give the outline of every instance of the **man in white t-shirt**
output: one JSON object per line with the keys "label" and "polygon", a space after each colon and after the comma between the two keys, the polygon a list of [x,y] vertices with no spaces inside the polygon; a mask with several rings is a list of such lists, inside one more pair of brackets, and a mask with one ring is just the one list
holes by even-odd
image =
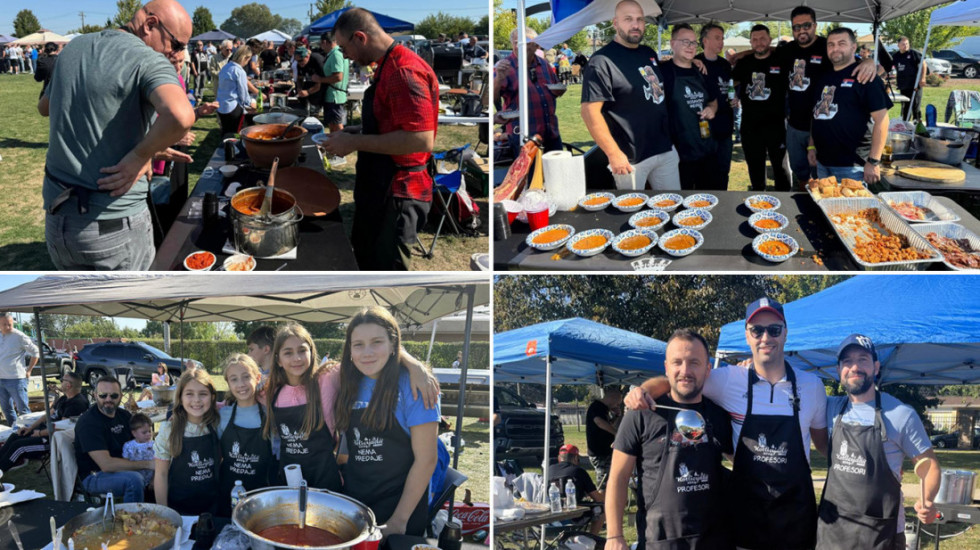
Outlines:
{"label": "man in white t-shirt", "polygon": [[[733,539],[739,548],[752,549],[782,548],[788,550],[814,548],[816,532],[816,502],[809,464],[810,442],[825,456],[827,447],[826,396],[822,382],[813,374],[793,368],[783,359],[788,326],[780,303],[765,296],[750,304],[746,309],[745,336],[752,353],[751,366],[747,369],[729,366],[712,370],[702,393],[731,414],[735,449],[733,474],[731,479]],[[669,384],[664,376],[648,380],[628,396],[626,403],[629,408],[651,408],[653,399],[669,391]]]}

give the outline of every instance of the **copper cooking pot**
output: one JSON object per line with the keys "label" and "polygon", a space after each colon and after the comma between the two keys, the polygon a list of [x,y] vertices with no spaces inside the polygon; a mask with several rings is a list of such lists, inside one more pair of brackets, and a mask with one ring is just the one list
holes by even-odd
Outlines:
{"label": "copper cooking pot", "polygon": [[255,125],[244,128],[239,132],[244,141],[247,154],[256,167],[267,168],[271,167],[274,159],[280,157],[279,167],[292,166],[296,161],[301,151],[304,137],[308,133],[307,130],[297,125],[290,129],[288,134],[284,139],[272,141],[273,138],[281,134],[288,124],[276,123]]}

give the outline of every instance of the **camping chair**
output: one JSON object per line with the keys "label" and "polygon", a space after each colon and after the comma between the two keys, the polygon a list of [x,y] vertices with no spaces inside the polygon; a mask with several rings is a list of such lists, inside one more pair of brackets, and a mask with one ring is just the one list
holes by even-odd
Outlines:
{"label": "camping chair", "polygon": [[958,127],[970,128],[980,126],[980,92],[967,90],[955,90],[950,93],[947,103],[945,115],[945,121],[950,122]]}
{"label": "camping chair", "polygon": [[469,477],[456,470],[451,467],[447,467],[446,475],[441,492],[429,507],[428,514],[428,525],[427,530],[430,537],[434,537],[435,535],[432,529],[432,524],[436,515],[452,497],[456,489],[462,485]]}
{"label": "camping chair", "polygon": [[[463,161],[463,151],[471,145],[467,142],[464,146],[439,153],[433,153],[432,158],[436,163],[437,173],[434,177],[433,195],[438,200],[441,212],[437,228],[430,247],[426,249],[419,236],[416,236],[416,240],[421,249],[425,258],[432,259],[435,247],[445,221],[449,220],[450,226],[457,235],[460,231],[456,223],[452,218],[452,213],[449,206],[455,198],[457,193],[462,185],[463,179],[462,167]],[[448,164],[455,163],[455,169],[447,173],[441,173],[438,167],[442,164]],[[448,193],[448,198],[443,195]]]}

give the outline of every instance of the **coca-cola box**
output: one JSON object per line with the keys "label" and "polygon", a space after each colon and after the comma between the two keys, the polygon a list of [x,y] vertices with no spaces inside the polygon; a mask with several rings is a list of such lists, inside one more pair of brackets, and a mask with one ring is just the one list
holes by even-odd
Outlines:
{"label": "coca-cola box", "polygon": [[[458,501],[454,503],[453,513],[454,517],[462,523],[462,535],[471,535],[481,530],[488,530],[490,521],[490,507],[488,503],[478,503],[467,504]],[[448,509],[448,501],[442,508]]]}

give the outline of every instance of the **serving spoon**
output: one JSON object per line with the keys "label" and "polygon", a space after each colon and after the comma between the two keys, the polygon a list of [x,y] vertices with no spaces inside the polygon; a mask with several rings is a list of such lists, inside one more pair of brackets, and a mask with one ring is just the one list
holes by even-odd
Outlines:
{"label": "serving spoon", "polygon": [[279,161],[279,157],[277,155],[274,159],[271,169],[263,201],[258,216],[260,218],[268,218],[271,209],[271,205],[274,191],[275,177]]}
{"label": "serving spoon", "polygon": [[700,439],[704,433],[706,423],[702,415],[696,411],[678,407],[655,404],[654,407],[659,408],[680,411],[675,418],[675,424],[678,431],[685,440],[692,441]]}
{"label": "serving spoon", "polygon": [[280,135],[276,137],[273,141],[279,141],[285,139],[286,136],[290,129],[300,122],[301,118],[296,118],[286,126],[286,127]]}

